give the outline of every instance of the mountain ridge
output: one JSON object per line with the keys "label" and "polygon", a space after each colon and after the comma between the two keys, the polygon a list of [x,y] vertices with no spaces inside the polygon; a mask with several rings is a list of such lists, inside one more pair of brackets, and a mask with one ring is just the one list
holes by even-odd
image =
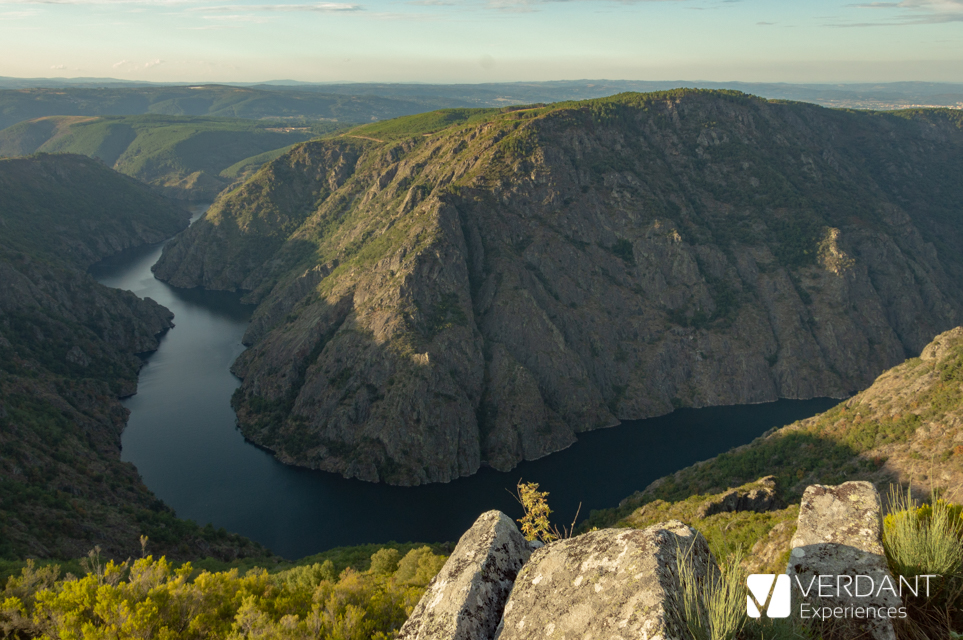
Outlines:
{"label": "mountain ridge", "polygon": [[483,462],[502,470],[570,445],[580,431],[693,406],[851,394],[963,317],[958,211],[962,139],[960,114],[944,110],[870,114],[767,101],[735,92],[678,91],[500,110],[451,110],[362,126],[339,137],[302,144],[217,201],[205,218],[168,245],[154,272],[174,285],[243,290],[259,305],[234,370],[244,381],[234,401],[243,433],[287,462],[400,485],[447,480],[476,471]]}

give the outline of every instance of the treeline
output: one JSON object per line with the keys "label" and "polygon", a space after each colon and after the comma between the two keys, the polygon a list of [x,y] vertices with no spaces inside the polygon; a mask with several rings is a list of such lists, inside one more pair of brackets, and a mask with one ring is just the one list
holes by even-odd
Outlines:
{"label": "treeline", "polygon": [[85,574],[79,577],[68,574],[62,577],[59,565],[40,567],[29,561],[18,576],[9,577],[0,597],[0,630],[5,638],[76,638],[95,639],[152,638],[161,639],[275,639],[376,640],[390,638],[399,629],[447,558],[424,547],[409,550],[403,557],[397,549],[383,547],[370,558],[370,568],[363,571],[349,567],[337,574],[332,560],[271,574],[261,567],[241,573],[237,568],[213,572],[195,570],[189,562],[177,567],[165,558],[144,557],[135,561],[102,563],[96,550],[83,563]]}

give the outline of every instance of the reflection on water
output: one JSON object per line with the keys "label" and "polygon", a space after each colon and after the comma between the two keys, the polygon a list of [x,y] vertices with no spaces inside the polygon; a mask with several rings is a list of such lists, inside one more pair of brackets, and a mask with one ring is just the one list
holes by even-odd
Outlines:
{"label": "reflection on water", "polygon": [[123,402],[132,412],[123,439],[123,460],[135,463],[147,486],[184,518],[241,533],[292,559],[336,546],[389,541],[455,541],[482,511],[495,508],[520,518],[519,507],[509,493],[519,478],[540,483],[551,494],[550,502],[560,522],[570,522],[580,502],[584,516],[592,509],[609,507],[659,477],[749,441],[768,429],[829,409],[836,401],[825,399],[679,411],[656,419],[628,422],[614,428],[583,434],[572,448],[503,473],[484,468],[478,474],[449,483],[410,488],[387,486],[343,479],[337,475],[284,466],[266,452],[245,442],[237,429],[229,398],[239,384],[228,368],[244,348],[240,342],[253,308],[240,303],[238,294],[173,288],[153,278],[150,267],[161,254],[160,244],[129,251],[97,264],[90,272],[104,285],[131,290],[141,297],[150,297],[175,312],[175,328],[166,334],[140,374],[137,394]]}

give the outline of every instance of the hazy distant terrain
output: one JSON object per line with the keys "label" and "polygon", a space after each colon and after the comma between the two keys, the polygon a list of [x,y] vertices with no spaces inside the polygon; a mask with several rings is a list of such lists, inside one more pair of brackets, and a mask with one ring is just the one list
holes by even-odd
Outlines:
{"label": "hazy distant terrain", "polygon": [[[90,87],[42,88],[15,88],[0,90],[0,130],[22,121],[48,116],[80,115],[93,116],[154,114],[163,115],[208,116],[254,119],[302,119],[360,123],[418,113],[451,105],[445,100],[414,98],[402,99],[309,92],[216,85],[180,86],[152,86],[134,85],[122,88]],[[0,79],[0,87],[10,86]]]}
{"label": "hazy distant terrain", "polygon": [[151,185],[172,197],[199,200],[213,199],[222,189],[287,150],[290,146],[334,129],[338,125],[326,122],[291,126],[285,121],[255,121],[232,118],[152,115],[95,117],[83,116],[50,116],[22,122],[0,131],[0,157],[24,156],[37,152],[61,152],[76,153],[99,159],[116,170]]}
{"label": "hazy distant terrain", "polygon": [[908,82],[877,84],[821,84],[805,85],[782,83],[710,82],[678,80],[668,81],[632,81],[583,80],[579,81],[445,85],[415,84],[298,84],[283,87],[279,85],[259,85],[263,89],[286,89],[292,91],[428,100],[452,100],[451,106],[499,106],[607,97],[622,92],[647,92],[683,88],[727,89],[736,90],[766,98],[809,102],[831,107],[886,110],[913,107],[963,107],[963,84]]}
{"label": "hazy distant terrain", "polygon": [[20,120],[47,115],[121,115],[145,113],[228,116],[249,118],[302,116],[358,123],[419,113],[439,108],[500,106],[604,97],[627,91],[646,92],[684,87],[737,90],[767,98],[809,102],[832,107],[883,110],[926,106],[963,108],[963,84],[916,82],[845,84],[809,84],[722,82],[679,80],[657,81],[596,80],[470,84],[422,84],[366,83],[316,84],[281,80],[243,86],[207,85],[193,87],[129,82],[112,79],[25,79],[0,77],[0,129]]}

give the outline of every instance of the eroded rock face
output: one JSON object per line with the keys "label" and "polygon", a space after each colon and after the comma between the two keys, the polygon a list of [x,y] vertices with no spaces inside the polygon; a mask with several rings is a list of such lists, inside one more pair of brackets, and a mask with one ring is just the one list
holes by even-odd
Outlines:
{"label": "eroded rock face", "polygon": [[716,498],[706,502],[695,513],[696,518],[703,518],[719,513],[745,511],[752,511],[760,513],[778,509],[784,506],[776,492],[776,484],[774,476],[768,476],[757,481],[756,486],[744,490],[734,489],[726,492]]}
{"label": "eroded rock face", "polygon": [[497,626],[517,574],[531,554],[530,546],[507,515],[495,510],[482,514],[471,528],[463,536],[440,572],[432,581],[410,617],[400,631],[399,640],[486,640],[491,638]]}
{"label": "eroded rock face", "polygon": [[689,92],[672,97],[635,95],[609,101],[602,114],[590,103],[492,118],[404,139],[347,136],[307,143],[271,163],[243,186],[221,197],[204,219],[166,246],[155,273],[175,286],[241,290],[259,306],[234,371],[244,382],[234,401],[243,434],[287,463],[401,485],[443,482],[475,473],[484,462],[500,470],[565,448],[583,431],[693,407],[852,394],[963,318],[963,263],[957,249],[963,239],[944,203],[963,200],[963,187],[937,178],[963,159],[963,130],[940,114],[914,119],[863,115],[719,94]]}
{"label": "eroded rock face", "polygon": [[718,569],[703,535],[679,521],[667,521],[644,530],[624,529],[606,529],[555,542],[536,551],[520,573],[505,609],[503,620],[496,635],[496,640],[572,639],[595,638],[609,640],[649,638],[684,638],[674,606],[679,589],[677,553],[688,549],[697,577]]}
{"label": "eroded rock face", "polygon": [[[857,586],[855,582],[856,576],[868,576],[877,588],[882,584],[897,585],[888,568],[881,539],[882,527],[880,498],[874,486],[868,482],[848,482],[837,486],[812,485],[806,490],[802,499],[796,532],[791,542],[792,550],[787,573],[805,587],[820,576],[834,576],[833,597],[816,598],[815,591],[808,597],[813,606],[895,608],[902,607],[902,599],[886,589],[867,597],[855,597]],[[896,639],[892,621],[875,618],[854,621],[855,625],[875,639]],[[850,589],[836,590],[836,576],[850,576],[854,581]]]}

